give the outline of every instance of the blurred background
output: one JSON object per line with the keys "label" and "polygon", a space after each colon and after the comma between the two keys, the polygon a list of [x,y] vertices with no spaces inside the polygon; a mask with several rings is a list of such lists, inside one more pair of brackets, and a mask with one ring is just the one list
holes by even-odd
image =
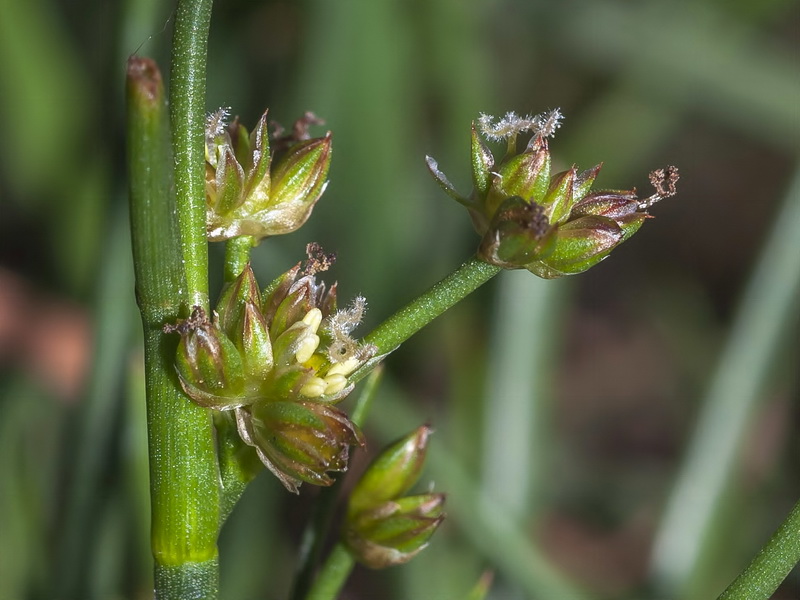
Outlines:
{"label": "blurred background", "polygon": [[[254,266],[263,283],[304,257],[304,244],[314,240],[339,256],[327,279],[338,279],[341,299],[364,293],[371,307],[362,334],[463,262],[478,245],[466,212],[439,190],[426,171],[423,156],[430,153],[460,190],[469,189],[469,124],[480,113],[535,113],[560,106],[566,118],[551,147],[559,169],[605,163],[596,187],[649,190],[647,172],[673,163],[680,168],[679,195],[656,206],[640,233],[586,275],[548,282],[520,272],[504,273],[394,353],[366,429],[370,453],[427,420],[437,430],[423,484],[448,493],[448,520],[419,560],[380,573],[357,569],[343,598],[456,600],[464,597],[486,569],[496,573],[489,599],[698,599],[715,597],[749,561],[799,498],[797,313],[800,267],[800,2],[792,1],[474,0],[305,0],[227,0],[215,5],[209,45],[208,110],[227,105],[251,128],[265,108],[286,126],[308,109],[323,117],[335,138],[330,184],[308,224],[295,234],[268,240],[253,252]],[[0,151],[0,599],[148,598],[152,590],[142,360],[127,224],[123,89],[126,58],[134,52],[158,59],[167,77],[173,4],[155,1],[3,0],[0,22],[0,113],[5,139]],[[316,492],[305,488],[298,500],[265,472],[250,487],[221,534],[222,598],[237,600],[286,598],[301,528]],[[800,598],[800,578],[794,572],[774,598]],[[213,246],[211,290],[219,288],[222,247]]]}

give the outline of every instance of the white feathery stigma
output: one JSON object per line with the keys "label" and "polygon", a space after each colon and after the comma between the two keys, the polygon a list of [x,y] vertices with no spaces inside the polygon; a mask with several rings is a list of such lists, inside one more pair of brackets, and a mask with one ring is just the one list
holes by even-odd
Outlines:
{"label": "white feathery stigma", "polygon": [[502,141],[523,132],[531,132],[535,135],[540,135],[544,137],[551,137],[560,126],[563,116],[558,108],[535,116],[528,115],[520,116],[513,112],[509,112],[500,119],[487,114],[481,113],[478,120],[479,129],[486,138],[492,141]]}

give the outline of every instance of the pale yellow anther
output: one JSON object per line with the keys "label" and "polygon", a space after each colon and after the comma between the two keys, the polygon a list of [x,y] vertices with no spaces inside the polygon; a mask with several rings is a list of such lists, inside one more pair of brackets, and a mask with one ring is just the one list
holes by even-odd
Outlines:
{"label": "pale yellow anther", "polygon": [[324,393],[327,395],[338,393],[346,387],[348,383],[346,376],[339,374],[330,375],[330,374],[325,377],[325,388]]}
{"label": "pale yellow anther", "polygon": [[295,355],[296,360],[300,363],[304,363],[310,359],[320,344],[320,337],[313,333],[309,333],[300,340]]}
{"label": "pale yellow anther", "polygon": [[327,371],[327,376],[336,375],[348,375],[354,371],[359,366],[360,362],[357,358],[352,357],[342,362],[333,364]]}
{"label": "pale yellow anther", "polygon": [[323,316],[321,310],[317,308],[313,308],[303,317],[302,322],[306,323],[310,328],[312,332],[316,333],[323,320]]}
{"label": "pale yellow anther", "polygon": [[326,381],[318,377],[313,377],[301,388],[300,393],[304,396],[310,398],[318,397],[326,393],[327,386]]}

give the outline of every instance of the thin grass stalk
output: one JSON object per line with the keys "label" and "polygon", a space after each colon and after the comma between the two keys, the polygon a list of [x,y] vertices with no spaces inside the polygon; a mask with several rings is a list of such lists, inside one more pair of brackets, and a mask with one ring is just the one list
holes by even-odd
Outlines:
{"label": "thin grass stalk", "polygon": [[[304,531],[298,555],[298,565],[290,598],[294,600],[306,598],[314,582],[314,573],[331,525],[344,478],[340,477],[333,487],[321,490],[314,504],[311,516]],[[384,368],[380,366],[371,372],[362,389],[351,415],[352,422],[361,427],[375,398]],[[327,579],[334,577],[325,573],[328,568],[342,569],[342,559],[331,562],[327,560],[321,571],[320,578]],[[341,578],[341,574],[336,576],[343,586],[347,577]],[[330,584],[325,584],[327,588]]]}
{"label": "thin grass stalk", "polygon": [[758,405],[776,358],[792,330],[791,324],[796,322],[798,299],[800,295],[800,207],[800,170],[798,170],[743,296],[725,347],[702,404],[697,424],[655,540],[651,574],[662,595],[669,597],[687,597],[687,585],[696,577],[699,566],[705,562],[708,542],[714,534],[714,517],[735,474],[735,468],[749,430],[750,417]]}
{"label": "thin grass stalk", "polygon": [[490,363],[486,389],[482,439],[483,443],[482,487],[485,500],[500,503],[518,519],[534,519],[542,493],[544,464],[549,446],[545,438],[548,430],[551,387],[548,373],[552,372],[555,362],[557,315],[564,290],[564,282],[543,280],[533,277],[526,271],[508,273],[500,280],[494,312],[494,337],[491,342]]}
{"label": "thin grass stalk", "polygon": [[[428,454],[426,477],[436,482],[438,488],[447,492],[447,518],[453,521],[474,548],[511,582],[517,584],[529,598],[557,598],[561,600],[584,600],[587,596],[583,591],[555,568],[539,549],[534,546],[524,530],[503,507],[484,500],[480,488],[457,458],[447,450],[434,444]],[[403,397],[390,379],[384,377],[381,396],[392,397],[393,401],[383,403],[381,411],[374,412],[371,423],[383,438],[390,439],[396,434],[399,424],[409,428],[425,419],[412,410],[407,399]],[[435,537],[430,551],[436,552]]]}
{"label": "thin grass stalk", "polygon": [[718,600],[769,600],[775,591],[800,560],[800,502],[798,502],[767,543],[760,551],[749,565],[730,585],[720,596]]}
{"label": "thin grass stalk", "polygon": [[207,48],[212,4],[212,0],[178,0],[175,19],[170,86],[170,111],[174,160],[174,172],[178,217],[188,296],[191,305],[208,309],[208,247],[206,229],[205,158],[205,103]]}
{"label": "thin grass stalk", "polygon": [[115,413],[120,409],[121,385],[123,371],[132,333],[129,320],[131,306],[125,286],[131,279],[132,271],[129,259],[129,243],[125,235],[129,223],[124,213],[117,213],[109,233],[97,291],[97,308],[94,331],[92,369],[85,396],[75,423],[75,430],[70,435],[70,444],[77,449],[72,464],[74,470],[68,492],[56,564],[57,576],[52,579],[57,587],[53,592],[66,597],[81,597],[87,593],[85,586],[88,574],[87,558],[91,555],[96,535],[96,514],[101,507],[97,500],[105,496],[100,493],[104,472],[108,467],[107,460],[113,453],[112,448],[116,443],[113,427]]}
{"label": "thin grass stalk", "polygon": [[394,350],[402,343],[432,321],[500,272],[501,268],[492,266],[474,257],[463,263],[459,268],[403,307],[383,322],[365,337],[365,342],[376,346],[380,355]]}

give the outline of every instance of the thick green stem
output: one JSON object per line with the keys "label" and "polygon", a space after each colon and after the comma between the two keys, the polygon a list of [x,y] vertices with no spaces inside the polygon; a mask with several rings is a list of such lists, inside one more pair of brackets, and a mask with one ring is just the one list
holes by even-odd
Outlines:
{"label": "thick green stem", "polygon": [[207,41],[210,24],[212,0],[178,0],[174,31],[170,88],[170,101],[178,216],[189,303],[208,309],[208,254],[206,230],[205,169],[205,104]]}
{"label": "thick green stem", "polygon": [[350,574],[355,564],[355,559],[340,541],[332,550],[313,586],[306,597],[306,600],[335,600]]}
{"label": "thick green stem", "polygon": [[400,344],[500,272],[500,268],[488,264],[473,257],[452,273],[411,302],[399,310],[366,336],[365,341],[377,346],[379,354],[387,353],[397,348]]}
{"label": "thick green stem", "polygon": [[244,235],[232,238],[226,242],[225,250],[224,273],[224,282],[229,283],[235,280],[242,272],[250,259],[250,252],[256,242],[252,236]]}
{"label": "thick green stem", "polygon": [[749,565],[730,585],[719,597],[719,600],[768,600],[778,587],[800,560],[800,502],[798,502],[767,543]]}
{"label": "thick green stem", "polygon": [[144,332],[152,517],[151,542],[155,563],[156,597],[160,599],[215,598],[217,594],[216,542],[219,519],[219,479],[210,412],[190,402],[182,392],[173,367],[178,336],[163,334],[163,325],[177,320],[185,298],[185,275],[175,213],[167,116],[160,74],[151,60],[133,57],[128,66],[128,128],[131,204],[131,222],[137,299],[142,315]]}

